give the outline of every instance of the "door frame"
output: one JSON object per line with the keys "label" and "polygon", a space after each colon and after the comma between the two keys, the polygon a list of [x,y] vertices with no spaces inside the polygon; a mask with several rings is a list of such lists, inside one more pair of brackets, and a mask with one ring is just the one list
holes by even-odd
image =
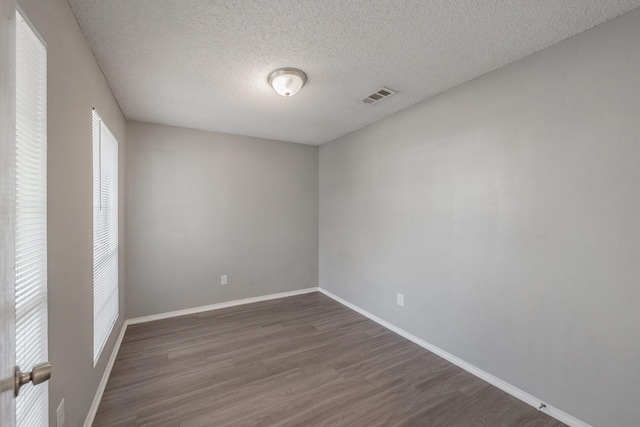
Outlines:
{"label": "door frame", "polygon": [[15,427],[15,401],[13,389],[15,358],[14,258],[15,204],[15,60],[16,0],[0,0],[0,425],[11,427]]}

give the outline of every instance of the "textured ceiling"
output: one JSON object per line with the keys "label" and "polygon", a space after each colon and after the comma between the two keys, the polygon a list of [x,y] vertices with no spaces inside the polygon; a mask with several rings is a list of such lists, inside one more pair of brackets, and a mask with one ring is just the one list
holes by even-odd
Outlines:
{"label": "textured ceiling", "polygon": [[[427,98],[533,53],[640,5],[639,0],[317,0],[68,0],[126,117],[137,120],[310,144],[323,144]],[[295,97],[287,98],[277,95],[267,83],[268,74],[276,68],[298,67],[308,74],[308,83]],[[362,105],[359,100],[382,86],[386,86],[400,93],[376,105]]]}

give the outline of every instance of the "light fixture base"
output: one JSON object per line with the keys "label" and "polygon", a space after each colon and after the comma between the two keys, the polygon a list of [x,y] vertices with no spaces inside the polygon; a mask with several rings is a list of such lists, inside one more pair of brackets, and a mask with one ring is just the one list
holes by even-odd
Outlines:
{"label": "light fixture base", "polygon": [[274,71],[269,75],[268,80],[269,83],[278,94],[287,97],[294,95],[307,83],[307,75],[301,70],[294,68],[286,67]]}

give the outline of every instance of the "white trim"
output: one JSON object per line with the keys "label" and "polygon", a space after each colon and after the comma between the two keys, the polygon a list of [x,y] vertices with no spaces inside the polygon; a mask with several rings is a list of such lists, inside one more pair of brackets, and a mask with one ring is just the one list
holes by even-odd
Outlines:
{"label": "white trim", "polygon": [[[83,427],[91,427],[96,414],[127,327],[129,325],[142,323],[226,308],[315,292],[320,292],[347,307],[355,311],[386,328],[448,361],[492,385],[537,409],[543,401],[516,387],[435,346],[347,301],[324,289],[317,287],[303,289],[248,298],[192,308],[125,320],[98,388]],[[545,403],[545,407],[540,410],[571,427],[592,427],[588,424],[574,417],[569,414]]]}
{"label": "white trim", "polygon": [[98,409],[104,392],[106,387],[113,367],[122,342],[129,322],[126,319],[123,324],[119,335],[115,344],[111,355],[106,367],[92,403],[84,423],[84,427],[91,427],[95,418]]}
{"label": "white trim", "polygon": [[24,20],[34,33],[46,49],[48,48],[47,42],[29,18],[20,5],[16,3],[16,9],[18,12],[20,16],[20,18]]}
{"label": "white trim", "polygon": [[[427,342],[404,330],[378,317],[355,305],[322,288],[318,288],[319,291],[329,297],[343,305],[355,311],[395,333],[424,348],[483,380],[518,399],[532,406],[537,409],[543,404],[543,401],[516,387],[490,374],[434,345]],[[585,422],[580,420],[561,410],[544,403],[545,407],[540,410],[571,427],[592,427]]]}
{"label": "white trim", "polygon": [[319,291],[320,290],[316,287],[309,288],[267,295],[236,300],[220,303],[197,307],[140,317],[127,320],[129,325],[171,318],[181,316],[194,314],[231,307],[259,302],[288,297]]}
{"label": "white trim", "polygon": [[84,423],[83,427],[91,427],[93,423],[114,364],[122,342],[128,325],[143,323],[147,322],[209,311],[270,300],[305,294],[319,291],[319,287],[313,287],[304,289],[297,290],[231,301],[221,303],[152,315],[125,320],[120,333],[116,342],[93,401]]}

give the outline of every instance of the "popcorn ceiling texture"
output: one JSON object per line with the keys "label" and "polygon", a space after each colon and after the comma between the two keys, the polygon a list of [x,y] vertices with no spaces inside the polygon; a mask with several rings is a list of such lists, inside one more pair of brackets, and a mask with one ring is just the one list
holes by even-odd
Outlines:
{"label": "popcorn ceiling texture", "polygon": [[[455,1],[387,0],[288,0],[247,1],[229,0],[140,0],[132,1],[68,0],[127,119],[317,145],[328,142],[423,100],[544,48],[639,6],[640,0],[459,0]],[[299,68],[307,73],[309,81],[299,94],[287,99],[276,94],[267,83],[267,76],[275,69],[286,66]],[[400,93],[374,106],[361,104],[359,100],[382,86],[396,90]]]}

